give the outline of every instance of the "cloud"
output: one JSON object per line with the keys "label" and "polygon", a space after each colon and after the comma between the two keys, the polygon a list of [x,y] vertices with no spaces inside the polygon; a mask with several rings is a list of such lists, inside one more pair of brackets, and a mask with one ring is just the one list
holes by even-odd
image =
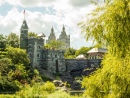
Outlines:
{"label": "cloud", "polygon": [[[57,39],[60,34],[62,29],[63,24],[65,25],[66,31],[67,34],[70,35],[71,39],[71,47],[78,48],[84,45],[88,45],[87,44],[85,40],[84,35],[81,34],[81,30],[79,26],[77,24],[85,19],[82,17],[86,17],[86,13],[90,13],[91,10],[94,9],[95,6],[91,5],[88,5],[84,7],[80,7],[75,9],[75,7],[70,4],[69,0],[48,0],[36,0],[38,1],[34,0],[29,4],[26,0],[5,0],[8,1],[10,4],[24,6],[29,6],[33,8],[32,6],[40,6],[48,3],[48,7],[45,7],[48,13],[44,13],[38,10],[39,11],[32,12],[28,10],[26,10],[26,14],[25,15],[26,19],[29,29],[29,31],[39,33],[43,32],[47,37],[49,36],[52,26],[53,25]],[[20,28],[22,24],[23,18],[23,12],[21,12],[19,11],[17,6],[10,10],[6,16],[0,16],[0,33],[6,34],[6,35],[10,33],[10,32],[14,32],[18,34],[20,34]],[[50,10],[49,6],[50,6],[49,4],[53,4],[53,5]],[[45,1],[44,4],[43,3],[43,1]],[[77,6],[76,4],[75,6]],[[54,2],[55,1],[57,2]],[[89,43],[90,45],[90,42]]]}
{"label": "cloud", "polygon": [[58,0],[31,0],[30,2],[27,0],[7,0],[5,1],[11,5],[13,5],[17,6],[18,5],[24,7],[32,7],[41,6],[39,7],[44,6],[51,6]]}
{"label": "cloud", "polygon": [[1,26],[0,33],[1,33],[6,35],[10,33],[10,31],[11,33],[13,29],[15,31],[17,27],[21,26],[19,25],[20,21],[21,17],[22,18],[20,14],[16,8],[13,8],[11,11],[10,10],[6,16],[1,16],[0,19],[0,28]]}
{"label": "cloud", "polygon": [[1,0],[0,1],[0,6],[6,2],[2,0]]}
{"label": "cloud", "polygon": [[89,0],[69,0],[69,3],[74,6],[77,7],[81,7],[91,4],[91,1]]}

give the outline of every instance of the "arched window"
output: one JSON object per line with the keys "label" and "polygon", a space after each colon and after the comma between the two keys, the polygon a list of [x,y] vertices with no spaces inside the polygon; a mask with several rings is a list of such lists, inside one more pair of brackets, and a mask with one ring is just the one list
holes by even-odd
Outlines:
{"label": "arched window", "polygon": [[52,58],[52,53],[50,55]]}
{"label": "arched window", "polygon": [[37,48],[39,51],[41,47],[39,46]]}
{"label": "arched window", "polygon": [[21,34],[24,34],[24,31],[22,31]]}
{"label": "arched window", "polygon": [[55,58],[57,58],[57,54],[55,54]]}
{"label": "arched window", "polygon": [[45,54],[44,52],[43,57],[46,58],[47,56],[46,52]]}
{"label": "arched window", "polygon": [[32,57],[32,53],[30,51],[28,55],[30,59]]}
{"label": "arched window", "polygon": [[40,53],[38,51],[37,56],[39,59],[40,57]]}
{"label": "arched window", "polygon": [[32,46],[32,44],[29,44],[29,48],[33,47]]}

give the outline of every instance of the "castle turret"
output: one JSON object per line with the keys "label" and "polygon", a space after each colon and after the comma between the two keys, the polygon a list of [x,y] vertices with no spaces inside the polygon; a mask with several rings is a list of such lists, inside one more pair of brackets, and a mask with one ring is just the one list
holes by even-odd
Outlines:
{"label": "castle turret", "polygon": [[56,40],[56,38],[53,27],[52,27],[50,35],[48,38],[47,43],[49,43],[53,40]]}
{"label": "castle turret", "polygon": [[26,21],[27,20],[24,20],[20,30],[20,48],[22,49],[26,49],[27,51],[28,43],[28,29],[29,29],[27,24]]}
{"label": "castle turret", "polygon": [[66,49],[70,47],[70,35],[67,36],[64,25],[63,25],[61,33],[59,37],[58,41],[63,42],[61,43],[65,44],[62,48],[62,49]]}
{"label": "castle turret", "polygon": [[64,25],[63,24],[62,31],[60,37],[61,38],[65,38],[67,36],[66,33]]}

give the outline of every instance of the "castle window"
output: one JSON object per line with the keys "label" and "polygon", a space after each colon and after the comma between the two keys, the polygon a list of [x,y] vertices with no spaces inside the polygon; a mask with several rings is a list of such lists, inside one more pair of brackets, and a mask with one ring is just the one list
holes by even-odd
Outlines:
{"label": "castle window", "polygon": [[57,54],[55,54],[55,58],[57,58]]}
{"label": "castle window", "polygon": [[24,31],[22,31],[21,34],[24,34]]}
{"label": "castle window", "polygon": [[32,57],[32,53],[30,53],[28,55],[30,59]]}
{"label": "castle window", "polygon": [[62,55],[59,55],[59,58],[62,58]]}
{"label": "castle window", "polygon": [[33,47],[32,46],[32,44],[29,44],[29,48]]}
{"label": "castle window", "polygon": [[37,53],[37,57],[40,58],[40,53]]}
{"label": "castle window", "polygon": [[47,56],[46,52],[45,54],[44,52],[43,57],[46,58]]}
{"label": "castle window", "polygon": [[40,50],[41,47],[40,46],[36,47]]}
{"label": "castle window", "polygon": [[52,54],[51,52],[51,56],[52,58]]}

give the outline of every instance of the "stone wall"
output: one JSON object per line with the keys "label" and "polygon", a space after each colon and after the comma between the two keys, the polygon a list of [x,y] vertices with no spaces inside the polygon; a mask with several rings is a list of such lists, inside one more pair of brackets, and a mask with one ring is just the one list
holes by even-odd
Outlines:
{"label": "stone wall", "polygon": [[72,71],[81,70],[85,68],[95,68],[99,67],[100,63],[101,63],[101,59],[65,59],[66,71]]}
{"label": "stone wall", "polygon": [[37,67],[43,64],[42,60],[43,48],[44,40],[41,38],[29,38],[28,41],[28,50],[27,48],[28,55],[30,59],[30,63],[32,67]]}
{"label": "stone wall", "polygon": [[43,51],[43,59],[44,65],[43,66],[47,65],[46,66],[46,70],[50,72],[55,74],[56,73],[61,73],[65,71],[66,70],[65,63],[64,55],[64,51],[58,50],[47,50],[49,49]]}

